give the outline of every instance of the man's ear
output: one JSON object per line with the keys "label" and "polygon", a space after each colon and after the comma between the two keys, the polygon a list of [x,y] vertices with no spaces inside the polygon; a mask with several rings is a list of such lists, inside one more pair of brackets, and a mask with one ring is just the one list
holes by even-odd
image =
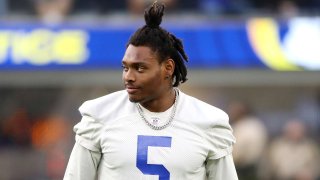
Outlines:
{"label": "man's ear", "polygon": [[173,75],[175,67],[175,63],[173,59],[169,58],[170,59],[165,60],[163,63],[165,71],[166,77],[166,78],[170,78],[169,77],[171,78]]}

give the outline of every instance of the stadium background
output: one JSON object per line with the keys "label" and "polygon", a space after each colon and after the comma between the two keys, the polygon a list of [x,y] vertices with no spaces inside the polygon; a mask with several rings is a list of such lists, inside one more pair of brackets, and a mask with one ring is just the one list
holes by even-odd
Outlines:
{"label": "stadium background", "polygon": [[[73,127],[81,118],[77,109],[85,100],[92,99],[123,88],[121,80],[121,59],[125,49],[125,44],[132,32],[143,24],[142,15],[144,8],[150,1],[54,0],[0,0],[0,179],[16,180],[25,179],[61,179],[74,141]],[[229,112],[230,103],[236,101],[248,104],[256,117],[264,126],[268,135],[262,156],[266,156],[272,143],[282,136],[287,123],[291,121],[301,121],[306,127],[306,136],[319,150],[320,136],[320,20],[320,2],[316,0],[301,1],[297,0],[268,1],[244,0],[167,0],[168,9],[162,26],[183,39],[187,53],[190,57],[188,82],[180,87],[185,92]],[[254,164],[257,177],[249,177],[245,179],[268,179],[278,177],[264,158],[259,158]],[[316,179],[319,175],[308,171],[295,179]],[[314,166],[320,167],[320,161],[315,160]],[[286,155],[283,160],[291,158],[290,154]],[[240,164],[239,171],[244,171]],[[248,149],[256,145],[251,144]]]}

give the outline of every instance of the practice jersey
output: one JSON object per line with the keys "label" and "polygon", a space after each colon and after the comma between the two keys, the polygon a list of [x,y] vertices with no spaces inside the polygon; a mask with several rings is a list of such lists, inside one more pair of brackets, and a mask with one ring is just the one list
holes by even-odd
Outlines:
{"label": "practice jersey", "polygon": [[213,161],[231,154],[233,144],[235,140],[232,134],[232,130],[228,122],[228,116],[223,111],[186,94],[180,91],[179,93],[175,115],[170,125],[164,129],[160,130],[155,130],[149,127],[142,119],[135,103],[130,102],[126,91],[119,91],[97,99],[85,102],[79,109],[83,117],[80,123],[75,126],[74,130],[76,133],[76,142],[90,151],[99,152],[102,154],[97,171],[98,179],[133,179],[138,180],[142,179],[167,180],[205,180],[210,170],[207,165],[209,161]]}

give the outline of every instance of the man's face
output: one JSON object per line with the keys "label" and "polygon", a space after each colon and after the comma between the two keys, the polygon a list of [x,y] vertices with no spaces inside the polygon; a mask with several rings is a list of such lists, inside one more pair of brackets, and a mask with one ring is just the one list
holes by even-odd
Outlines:
{"label": "man's face", "polygon": [[163,63],[159,63],[159,61],[156,55],[149,47],[143,46],[134,46],[130,44],[127,49],[124,56],[122,61],[123,69],[123,74],[122,78],[129,96],[129,100],[132,102],[138,102],[143,103],[149,101],[154,100],[160,97],[164,91],[164,90],[168,88],[168,83],[165,79],[166,71]]}

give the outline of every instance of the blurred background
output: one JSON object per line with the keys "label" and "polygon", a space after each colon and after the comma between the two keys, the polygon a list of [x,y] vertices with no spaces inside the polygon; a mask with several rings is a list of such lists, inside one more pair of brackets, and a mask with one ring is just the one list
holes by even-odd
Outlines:
{"label": "blurred background", "polygon": [[[240,180],[320,180],[320,152],[319,154],[320,134],[320,0],[158,0],[165,3],[167,8],[162,27],[182,38],[189,58],[189,81],[180,87],[185,92],[226,111],[230,117],[230,121],[237,139],[233,154]],[[74,141],[73,127],[81,118],[77,108],[86,100],[96,98],[117,90],[123,89],[121,77],[121,62],[127,40],[136,29],[144,24],[142,17],[144,8],[151,4],[152,0],[5,0],[0,0],[0,180],[51,180],[62,179]]]}

